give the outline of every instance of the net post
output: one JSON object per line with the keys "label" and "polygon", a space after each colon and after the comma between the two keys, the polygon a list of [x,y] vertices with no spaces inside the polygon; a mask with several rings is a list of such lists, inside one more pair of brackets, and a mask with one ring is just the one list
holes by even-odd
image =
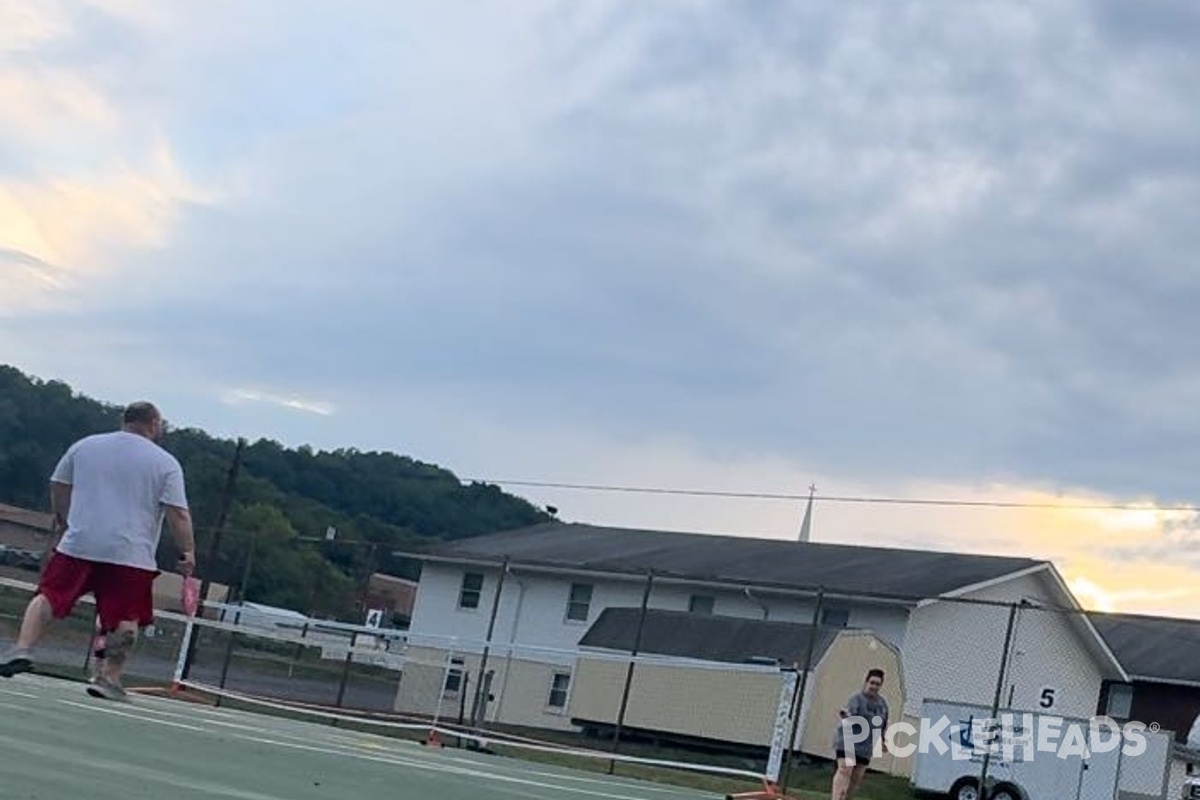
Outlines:
{"label": "net post", "polygon": [[783,754],[787,745],[787,737],[791,724],[794,704],[798,687],[798,665],[793,665],[781,667],[782,678],[779,702],[772,731],[772,739],[765,776],[768,784],[778,784],[782,765]]}
{"label": "net post", "polygon": [[186,677],[185,673],[190,662],[190,657],[194,656],[193,643],[195,623],[191,616],[186,621],[177,659],[172,677],[171,692],[176,694],[183,689],[182,683]]}
{"label": "net post", "polygon": [[446,654],[445,664],[439,685],[437,701],[430,727],[425,740],[421,743],[426,746],[440,748],[443,746],[440,740],[438,729],[448,681],[450,675],[453,669],[453,660],[455,651],[453,642]]}

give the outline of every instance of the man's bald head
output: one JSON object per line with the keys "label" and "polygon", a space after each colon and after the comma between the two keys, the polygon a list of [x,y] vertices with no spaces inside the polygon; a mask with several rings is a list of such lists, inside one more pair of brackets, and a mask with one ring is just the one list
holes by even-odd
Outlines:
{"label": "man's bald head", "polygon": [[144,401],[138,401],[127,406],[123,413],[123,430],[141,435],[154,441],[158,441],[162,435],[162,415],[154,404]]}

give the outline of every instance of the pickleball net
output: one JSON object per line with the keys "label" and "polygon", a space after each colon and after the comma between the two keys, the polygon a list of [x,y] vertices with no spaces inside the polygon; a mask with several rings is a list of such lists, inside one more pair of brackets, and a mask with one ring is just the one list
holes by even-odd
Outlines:
{"label": "pickleball net", "polygon": [[[219,703],[413,739],[435,747],[460,747],[589,769],[636,768],[636,776],[667,779],[670,772],[699,773],[752,782],[766,795],[777,784],[794,718],[798,687],[797,671],[765,663],[718,663],[682,658],[408,636],[393,637],[355,626],[313,624],[307,629],[237,630],[232,622],[187,621],[179,652],[185,652],[187,637],[199,637],[192,669],[185,676],[181,662],[172,686]],[[194,663],[208,663],[206,670],[196,670]],[[223,658],[204,658],[216,650]]]}
{"label": "pickleball net", "polygon": [[[127,668],[127,688],[418,741],[437,748],[462,748],[595,771],[670,782],[687,775],[726,779],[729,785],[768,798],[780,779],[789,735],[794,729],[798,672],[772,663],[727,663],[660,655],[417,636],[404,632],[320,620],[272,617],[248,609],[210,604],[205,618],[192,618],[175,611],[159,610],[153,627],[143,631]],[[70,619],[59,621],[34,655],[37,671],[72,678],[87,675],[95,609],[85,597]],[[4,579],[0,584],[0,646],[10,643],[33,585]]]}

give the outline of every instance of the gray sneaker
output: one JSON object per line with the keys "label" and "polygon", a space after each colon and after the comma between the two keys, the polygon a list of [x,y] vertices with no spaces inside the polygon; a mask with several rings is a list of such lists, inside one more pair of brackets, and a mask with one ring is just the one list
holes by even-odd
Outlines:
{"label": "gray sneaker", "polygon": [[87,688],[88,694],[98,698],[121,702],[129,702],[129,698],[125,689],[118,684],[103,678],[97,678],[90,683]]}
{"label": "gray sneaker", "polygon": [[32,671],[32,663],[29,650],[13,648],[0,655],[0,677],[9,678],[20,673]]}

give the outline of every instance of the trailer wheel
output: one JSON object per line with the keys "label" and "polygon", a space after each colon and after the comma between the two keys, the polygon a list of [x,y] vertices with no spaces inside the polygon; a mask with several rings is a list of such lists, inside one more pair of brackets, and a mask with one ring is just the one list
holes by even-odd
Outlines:
{"label": "trailer wheel", "polygon": [[949,796],[950,800],[980,800],[977,779],[965,777],[955,782],[950,789]]}
{"label": "trailer wheel", "polygon": [[1000,783],[992,791],[989,800],[1025,800],[1025,795],[1019,788],[1011,784],[1005,783]]}

